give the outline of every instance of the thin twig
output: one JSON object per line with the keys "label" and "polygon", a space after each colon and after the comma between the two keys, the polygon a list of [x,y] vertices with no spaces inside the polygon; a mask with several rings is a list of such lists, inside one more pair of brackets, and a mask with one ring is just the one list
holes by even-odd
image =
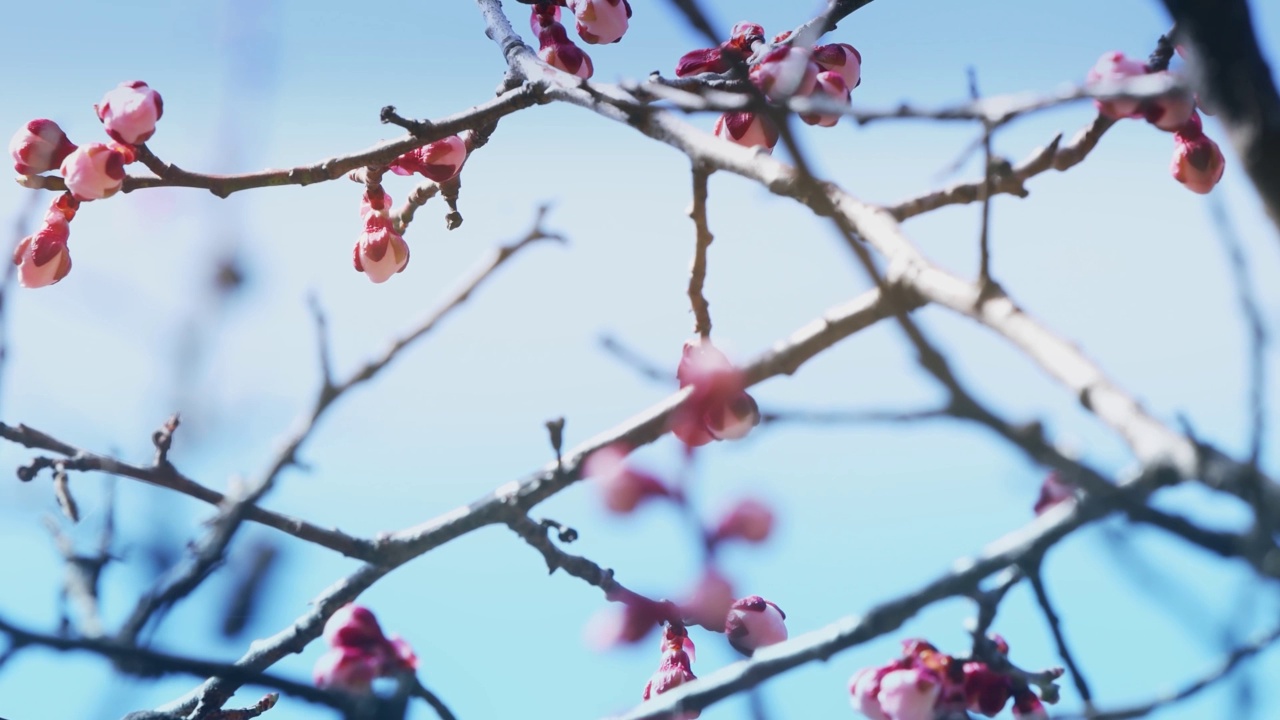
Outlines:
{"label": "thin twig", "polygon": [[687,291],[695,318],[694,332],[704,339],[710,336],[712,325],[708,302],[703,294],[707,268],[707,251],[713,239],[707,220],[707,204],[709,171],[695,165],[692,171],[693,185],[693,197],[689,215],[695,224],[696,232],[695,252],[691,267],[690,279]]}
{"label": "thin twig", "polygon": [[1039,606],[1050,627],[1059,655],[1070,673],[1075,686],[1086,707],[1091,707],[1092,696],[1087,682],[1066,641],[1061,625],[1061,621],[1049,598],[1041,576],[1041,557],[1035,556],[1023,565]]}

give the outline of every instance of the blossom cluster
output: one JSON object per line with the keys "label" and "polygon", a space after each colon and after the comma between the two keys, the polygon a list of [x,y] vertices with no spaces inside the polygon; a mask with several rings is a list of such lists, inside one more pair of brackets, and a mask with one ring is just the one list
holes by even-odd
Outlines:
{"label": "blossom cluster", "polygon": [[592,45],[616,43],[622,38],[628,28],[632,10],[628,0],[534,0],[530,23],[539,44],[539,57],[550,66],[567,73],[586,79],[593,75],[593,65],[589,56],[570,39],[567,31],[561,23],[561,6],[566,8],[574,15],[577,34],[585,42]]}
{"label": "blossom cluster", "polygon": [[68,246],[69,226],[81,202],[108,198],[120,191],[126,175],[124,166],[137,160],[136,146],[151,138],[164,111],[161,96],[142,81],[124,82],[106,94],[94,109],[111,143],[96,142],[76,146],[54,120],[42,118],[29,121],[14,134],[8,147],[16,172],[23,176],[36,176],[55,170],[61,175],[67,189],[65,194],[54,200],[36,232],[20,241],[12,261],[17,265],[20,286],[32,288],[54,284],[69,274],[71,263]]}
{"label": "blossom cluster", "polygon": [[[807,97],[824,99],[848,106],[852,90],[861,84],[861,55],[851,44],[837,43],[801,48],[786,43],[792,33],[786,32],[774,38],[772,45],[749,69],[749,79],[769,100],[784,101],[791,97]],[[691,51],[680,58],[676,67],[676,75],[682,77],[711,73],[723,73],[744,62],[765,47],[764,28],[756,23],[742,22],[733,27],[730,38],[718,47]],[[779,137],[779,131],[775,123],[766,116],[750,112],[732,112],[721,115],[716,122],[714,132],[717,136],[747,147],[757,146],[771,152]],[[841,114],[805,113],[800,116],[805,123],[826,127],[835,126]]]}
{"label": "blossom cluster", "polygon": [[[1013,699],[1013,716],[1019,720],[1044,720],[1048,717],[1040,698],[1022,681],[1005,672],[999,672],[988,663],[976,660],[963,661],[943,653],[925,640],[904,640],[902,656],[882,666],[863,668],[850,679],[851,702],[854,708],[872,720],[933,720],[967,712],[994,717]],[[999,635],[990,637],[997,654],[1003,658],[1008,652],[1008,645]],[[1053,680],[1061,676],[1063,670],[1056,668],[1043,674]]]}
{"label": "blossom cluster", "polygon": [[337,610],[328,620],[323,631],[323,637],[330,649],[319,658],[313,670],[313,678],[316,685],[322,688],[334,688],[357,694],[370,692],[373,679],[393,677],[416,670],[417,658],[407,642],[396,636],[386,637],[373,613],[364,607],[348,604]]}
{"label": "blossom cluster", "polygon": [[[1170,171],[1174,179],[1193,192],[1206,195],[1222,178],[1225,167],[1225,158],[1217,144],[1203,132],[1203,124],[1197,109],[1197,99],[1189,93],[1179,92],[1168,96],[1148,100],[1120,99],[1095,101],[1100,114],[1113,119],[1141,118],[1160,130],[1173,133],[1175,146]],[[1168,70],[1154,70],[1147,64],[1128,58],[1122,52],[1114,51],[1103,55],[1087,76],[1087,82],[1114,81],[1151,74],[1170,75]]]}

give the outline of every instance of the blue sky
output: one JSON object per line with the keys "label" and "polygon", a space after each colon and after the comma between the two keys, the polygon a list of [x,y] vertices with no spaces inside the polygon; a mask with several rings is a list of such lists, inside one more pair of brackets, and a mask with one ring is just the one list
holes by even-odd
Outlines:
{"label": "blue sky", "polygon": [[[314,292],[328,312],[338,372],[348,371],[422,316],[489,247],[522,234],[540,202],[555,204],[547,222],[572,244],[531,248],[437,331],[328,415],[303,453],[313,471],[288,473],[266,505],[366,536],[423,521],[523,475],[548,460],[543,420],[563,414],[572,445],[666,396],[597,347],[605,331],[673,368],[692,323],[684,290],[693,243],[684,157],[576,108],[543,106],[506,119],[464,172],[462,228],[446,234],[438,200],[424,208],[407,234],[414,256],[406,272],[376,287],[349,266],[360,191],[350,181],[240,193],[225,201],[196,190],[150,190],[87,205],[72,224],[73,273],[56,287],[12,294],[0,418],[45,429],[70,442],[146,461],[152,431],[174,409],[185,416],[172,457],[187,473],[214,487],[259,470],[319,382],[306,297]],[[47,115],[79,142],[100,138],[92,104],[121,80],[144,79],[164,95],[166,112],[151,148],[179,166],[222,173],[291,166],[358,149],[394,134],[376,118],[387,103],[412,116],[443,116],[489,98],[504,69],[471,2],[382,2],[374,12],[343,2],[70,3],[54,24],[36,3],[6,6],[0,37],[0,129]],[[1245,330],[1207,204],[1168,177],[1171,138],[1137,121],[1117,125],[1081,167],[1033,179],[1029,198],[993,202],[994,272],[1011,294],[1045,323],[1074,340],[1164,420],[1187,416],[1203,437],[1239,454],[1248,440]],[[709,513],[748,493],[775,503],[780,531],[765,547],[731,552],[726,561],[741,590],[777,601],[797,635],[923,584],[964,555],[1027,521],[1043,471],[985,432],[960,423],[886,427],[775,427],[700,454],[697,496]],[[567,576],[547,577],[541,559],[504,529],[485,529],[422,557],[369,590],[363,601],[419,651],[423,678],[463,717],[596,717],[632,706],[659,658],[651,644],[598,657],[581,641],[585,620],[604,605],[599,592]],[[843,23],[830,39],[855,44],[864,56],[863,107],[963,100],[970,65],[987,93],[1053,89],[1079,80],[1104,50],[1145,56],[1169,23],[1158,3],[878,0]],[[1139,528],[1132,544],[1189,599],[1132,568],[1106,534],[1112,525],[1078,533],[1047,556],[1047,582],[1101,708],[1142,700],[1207,671],[1222,652],[1222,627],[1264,628],[1277,596],[1245,570]],[[867,285],[827,225],[743,180],[721,174],[711,178],[709,295],[718,345],[747,359]],[[982,398],[1015,419],[1042,418],[1051,434],[1111,473],[1130,467],[1128,451],[1046,376],[986,330],[942,311],[924,310],[920,318]],[[974,137],[973,127],[904,122],[804,130],[821,172],[868,201],[895,202],[956,178],[939,175]],[[939,398],[892,326],[865,331],[755,394],[763,406],[911,409]],[[655,508],[621,520],[605,515],[591,486],[576,486],[537,509],[582,533],[575,550],[613,568],[627,585],[657,596],[678,594],[697,573],[697,556],[672,513]],[[0,717],[113,718],[185,693],[195,680],[121,681],[96,657],[27,650],[0,672]],[[61,565],[39,517],[55,510],[47,482],[0,484],[0,615],[33,627],[54,628]],[[770,682],[764,690],[774,717],[850,717],[844,682],[858,668],[889,659],[902,637],[921,636],[962,653],[968,603],[936,605],[896,634]],[[117,625],[149,578],[145,540],[161,533],[179,550],[210,512],[192,501],[120,482],[121,562],[107,572],[103,613]],[[631,30],[620,44],[590,50],[599,80],[643,77],[701,44],[664,3],[636,2]],[[283,627],[354,563],[284,538],[285,561],[249,634],[259,638]],[[1247,247],[1266,318],[1275,329],[1280,251],[1251,188],[1233,155],[1216,193]],[[227,578],[218,575],[161,625],[158,647],[233,660],[246,644],[217,637]],[[976,270],[977,206],[949,208],[905,223],[905,230],[937,263],[967,276]],[[996,624],[1026,668],[1060,664],[1027,587],[1012,593]],[[1074,133],[1093,113],[1080,104],[1017,121],[997,138],[997,150],[1017,161],[1058,132]],[[708,2],[720,26],[751,19],[778,33],[812,15],[817,3]],[[1161,502],[1230,527],[1247,517],[1239,504],[1180,487]],[[239,296],[217,302],[209,289],[212,264],[230,252],[243,261],[248,283]],[[72,535],[89,544],[101,517],[103,477],[72,479],[86,517]],[[1225,717],[1234,691],[1228,684],[1159,717]],[[1270,58],[1280,49],[1280,7],[1255,2],[1256,24]],[[702,635],[695,672],[706,674],[734,658],[718,638]],[[677,452],[670,438],[639,454],[650,467],[673,467]],[[13,217],[29,196],[19,186],[0,186],[0,217]],[[304,679],[321,650],[317,645],[277,669]],[[287,701],[270,718],[318,717],[314,707]],[[1280,697],[1261,683],[1257,717],[1270,717]],[[232,556],[277,535],[248,528]],[[2,445],[0,468],[23,464],[30,454]],[[732,701],[703,713],[708,720],[743,716]],[[1273,655],[1250,666],[1262,678],[1280,671]],[[387,190],[399,201],[412,184],[393,177]],[[1275,468],[1276,424],[1270,425],[1266,457]],[[508,2],[517,28],[525,27],[525,8]],[[1062,707],[1079,707],[1068,682]]]}

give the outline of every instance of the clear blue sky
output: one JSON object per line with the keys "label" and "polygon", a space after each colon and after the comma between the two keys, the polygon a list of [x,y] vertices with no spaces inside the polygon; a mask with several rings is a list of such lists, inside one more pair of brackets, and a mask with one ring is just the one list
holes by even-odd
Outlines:
{"label": "clear blue sky", "polygon": [[[151,190],[87,205],[72,226],[73,273],[55,288],[13,293],[0,420],[31,424],[72,442],[146,461],[151,431],[174,409],[185,414],[173,457],[187,473],[214,487],[258,471],[319,380],[305,296],[314,291],[328,311],[339,373],[350,369],[423,314],[487,248],[523,233],[539,202],[555,203],[548,224],[571,238],[570,248],[538,247],[516,260],[457,315],[328,416],[303,453],[313,472],[289,472],[266,505],[364,536],[433,518],[547,461],[544,419],[563,414],[574,444],[665,396],[597,348],[606,331],[673,367],[691,324],[684,289],[693,242],[684,157],[575,108],[539,107],[506,120],[464,172],[462,229],[446,234],[438,200],[421,211],[407,235],[414,256],[406,272],[377,287],[350,268],[360,189],[350,182],[244,193],[223,201],[196,190]],[[100,139],[92,104],[121,80],[144,79],[163,94],[166,112],[151,148],[179,166],[221,173],[290,166],[362,148],[393,133],[376,120],[386,103],[414,116],[440,117],[489,98],[504,68],[471,2],[389,0],[369,9],[348,3],[232,0],[224,3],[70,3],[55,14],[37,3],[11,3],[0,13],[0,129],[7,133],[32,117],[53,117],[79,142]],[[1032,180],[1030,198],[994,202],[994,272],[1014,298],[1082,347],[1163,419],[1186,415],[1205,438],[1240,453],[1247,439],[1245,332],[1206,202],[1168,177],[1171,137],[1134,121],[1114,128],[1080,168]],[[925,583],[955,560],[1027,521],[1043,471],[986,433],[959,423],[886,427],[777,427],[701,453],[697,489],[708,510],[753,493],[776,504],[780,531],[766,547],[728,554],[738,587],[778,602],[796,635]],[[658,660],[655,644],[598,657],[581,642],[585,619],[605,605],[598,591],[564,575],[547,577],[541,559],[506,530],[486,529],[432,552],[373,587],[362,600],[418,650],[424,679],[463,717],[596,717],[632,706]],[[987,93],[1046,90],[1079,80],[1104,50],[1145,56],[1169,23],[1158,3],[878,0],[830,36],[862,50],[865,79],[853,98],[866,107],[962,100],[970,65]],[[1249,572],[1141,529],[1132,542],[1189,600],[1127,564],[1105,532],[1112,525],[1080,532],[1048,555],[1047,582],[1101,708],[1146,699],[1216,665],[1226,628],[1250,632],[1277,615],[1274,588],[1249,583]],[[826,225],[737,177],[714,176],[711,188],[712,245],[708,285],[718,345],[748,358],[866,285]],[[1128,451],[1054,383],[983,328],[930,309],[920,316],[982,397],[1015,419],[1043,418],[1051,434],[1110,472],[1129,468]],[[889,202],[927,191],[973,136],[973,128],[904,123],[805,131],[824,173],[864,199]],[[889,325],[868,330],[755,394],[763,406],[914,409],[939,396]],[[195,679],[120,680],[96,657],[27,650],[0,673],[0,717],[109,718],[164,702],[193,687]],[[592,487],[578,485],[537,509],[581,531],[575,550],[616,569],[622,582],[656,596],[677,594],[695,576],[697,557],[671,513],[655,509],[621,521],[604,515]],[[0,482],[0,614],[33,627],[53,629],[60,562],[39,518],[55,509],[47,483]],[[948,651],[963,652],[968,603],[936,605],[897,634],[768,683],[771,717],[852,717],[844,685],[854,670],[892,657],[901,637],[926,636]],[[149,577],[146,538],[166,534],[178,550],[210,509],[147,487],[120,482],[121,556],[104,578],[104,614],[117,625]],[[631,30],[619,45],[590,49],[598,79],[641,78],[701,44],[663,2],[637,2]],[[286,561],[249,633],[256,638],[279,630],[354,563],[285,538]],[[1269,324],[1280,306],[1280,245],[1232,155],[1218,191],[1248,249]],[[157,646],[232,660],[246,645],[217,638],[227,583],[218,575],[163,623]],[[976,268],[977,206],[947,209],[907,223],[906,232],[943,266],[968,275]],[[1026,668],[1060,664],[1028,589],[1016,590],[996,623]],[[998,138],[997,150],[1015,159],[1092,117],[1082,104],[1021,120]],[[813,15],[817,2],[709,2],[721,26],[752,19],[774,34]],[[1228,527],[1244,522],[1243,508],[1185,487],[1164,501]],[[213,260],[233,251],[243,260],[249,282],[239,297],[217,304],[208,290]],[[1159,717],[1171,720],[1229,716],[1234,689],[1228,684]],[[73,478],[86,519],[73,535],[88,544],[101,517],[102,476]],[[1280,53],[1280,6],[1253,3],[1268,55]],[[719,638],[701,635],[695,673],[706,674],[734,658]],[[279,672],[308,678],[319,645],[276,666]],[[676,449],[669,438],[639,456],[652,467],[671,467]],[[29,193],[0,185],[0,217],[14,217]],[[314,707],[290,700],[270,713],[276,720],[320,716]],[[1280,693],[1263,680],[1256,717],[1273,718]],[[2,445],[0,470],[25,462],[29,453]],[[704,712],[706,720],[744,716],[733,701]],[[275,534],[249,527],[232,554]],[[1275,655],[1250,667],[1262,679],[1280,672]],[[1270,425],[1267,456],[1274,470],[1280,433]],[[387,188],[398,202],[411,184],[393,177]],[[517,29],[525,27],[526,9],[509,3]],[[1068,681],[1062,708],[1079,706]]]}

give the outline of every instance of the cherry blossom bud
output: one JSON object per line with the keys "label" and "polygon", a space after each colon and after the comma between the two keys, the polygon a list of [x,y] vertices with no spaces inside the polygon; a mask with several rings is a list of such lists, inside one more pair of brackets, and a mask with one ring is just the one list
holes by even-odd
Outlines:
{"label": "cherry blossom bud", "polygon": [[706,444],[712,440],[739,439],[747,434],[760,420],[758,408],[753,398],[745,392],[745,379],[742,372],[732,365],[726,357],[705,338],[696,338],[685,343],[681,361],[677,369],[677,377],[681,387],[693,386],[693,390],[685,401],[670,417],[671,431],[690,448]]}
{"label": "cherry blossom bud", "polygon": [[343,646],[331,648],[320,657],[313,669],[313,679],[316,687],[340,689],[351,693],[364,694],[370,691],[372,680],[380,675],[382,667],[381,659],[377,655],[360,648]]}
{"label": "cherry blossom bud", "polygon": [[813,58],[822,70],[836,72],[841,76],[847,89],[851,90],[859,86],[861,81],[861,55],[852,45],[845,43],[836,43],[814,47]]}
{"label": "cherry blossom bud", "polygon": [[623,444],[615,443],[594,452],[586,459],[583,469],[584,475],[596,479],[602,490],[606,506],[610,511],[620,514],[628,514],[643,502],[651,498],[668,496],[671,492],[662,481],[651,474],[631,469],[626,462],[628,448]]}
{"label": "cherry blossom bud", "polygon": [[120,190],[125,176],[125,166],[127,159],[123,153],[116,149],[101,143],[92,143],[78,147],[62,161],[60,169],[68,190],[77,201],[88,201],[110,197]]}
{"label": "cherry blossom bud", "polygon": [[704,73],[724,73],[732,66],[730,61],[724,56],[725,50],[721,47],[702,49],[691,51],[682,56],[677,63],[675,73],[678,77],[682,77]]}
{"label": "cherry blossom bud", "polygon": [[890,671],[881,678],[877,698],[884,713],[892,720],[934,720],[934,706],[941,690],[942,682],[941,678],[931,670],[915,668]]}
{"label": "cherry blossom bud", "polygon": [[341,607],[330,616],[323,629],[322,637],[331,647],[346,646],[368,646],[380,644],[385,641],[383,632],[375,616],[366,608],[350,603]]}
{"label": "cherry blossom bud", "polygon": [[724,628],[727,616],[735,599],[734,591],[731,583],[714,569],[707,569],[688,598],[680,604],[680,611],[687,623],[700,625],[710,630],[718,632]]}
{"label": "cherry blossom bud", "polygon": [[1048,720],[1048,715],[1040,699],[1027,688],[1014,695],[1013,717],[1017,720]]}
{"label": "cherry blossom bud", "polygon": [[996,716],[1004,707],[1012,694],[1012,686],[1008,677],[994,671],[983,662],[968,662],[963,665],[964,679],[964,693],[967,709],[972,712],[979,713],[992,717]]}
{"label": "cherry blossom bud", "polygon": [[872,720],[892,720],[883,709],[878,698],[880,690],[881,681],[886,674],[898,668],[896,663],[887,666],[863,668],[850,679],[851,703],[855,709]]}
{"label": "cherry blossom bud", "polygon": [[1174,135],[1175,149],[1170,169],[1174,179],[1197,194],[1207,194],[1222,178],[1225,167],[1225,159],[1218,145],[1203,133],[1201,122],[1198,115],[1193,113],[1187,124]]}
{"label": "cherry blossom bud", "polygon": [[734,602],[725,621],[725,631],[732,646],[741,653],[750,656],[758,648],[784,641],[788,637],[785,622],[785,615],[777,605],[758,596],[749,596]]}
{"label": "cherry blossom bud", "polygon": [[[1147,74],[1148,70],[1144,63],[1126,58],[1122,52],[1115,51],[1103,54],[1094,67],[1087,75],[1085,83],[1090,84],[1102,81],[1117,81]],[[1139,100],[1118,99],[1116,100],[1095,100],[1095,105],[1100,113],[1113,119],[1140,116],[1139,110],[1141,104]]]}
{"label": "cherry blossom bud", "polygon": [[606,44],[618,42],[628,28],[628,21],[632,14],[632,10],[628,0],[566,0],[565,5],[575,15],[577,31],[580,37],[589,44]]}
{"label": "cherry blossom bud", "polygon": [[592,616],[586,625],[585,635],[588,645],[598,650],[604,650],[620,644],[633,644],[643,639],[661,622],[678,619],[679,613],[675,605],[669,601],[656,602],[641,598],[625,600],[621,610],[607,609]]}
{"label": "cherry blossom bud", "polygon": [[463,166],[468,154],[466,143],[461,137],[453,135],[408,152],[393,160],[388,169],[398,175],[410,175],[417,173],[435,182],[444,182],[456,176]]}
{"label": "cherry blossom bud", "polygon": [[773,122],[764,117],[748,112],[735,112],[722,114],[717,120],[714,127],[714,135],[746,147],[760,147],[770,154],[779,137],[779,132]]}
{"label": "cherry blossom bud", "polygon": [[771,533],[774,518],[772,510],[765,503],[752,499],[744,499],[737,504],[723,517],[711,536],[712,542],[719,542],[730,539],[739,538],[751,543],[763,542]]}
{"label": "cherry blossom bud", "polygon": [[[814,91],[809,97],[827,99],[835,101],[847,106],[851,101],[851,92],[842,75],[833,71],[825,71],[818,73]],[[842,116],[838,114],[827,114],[809,113],[801,115],[801,119],[808,124],[824,127],[831,127],[837,124]]]}
{"label": "cherry blossom bud", "polygon": [[76,147],[54,121],[46,119],[36,119],[28,122],[15,133],[8,146],[17,173],[24,175],[36,175],[59,167],[63,161]]}
{"label": "cherry blossom bud", "polygon": [[1041,487],[1039,496],[1033,508],[1036,516],[1041,515],[1049,509],[1062,502],[1075,499],[1074,486],[1064,481],[1057,472],[1051,472],[1044,480]]}
{"label": "cherry blossom bud", "polygon": [[99,105],[95,105],[95,110],[108,135],[118,142],[133,145],[145,142],[154,134],[157,121],[162,117],[163,103],[160,95],[141,80],[122,83],[107,93]]}
{"label": "cherry blossom bud", "polygon": [[[691,670],[691,659],[685,648],[689,646],[687,633],[683,627],[668,625],[664,630],[662,659],[658,668],[646,684],[641,699],[647,700],[697,678]],[[678,717],[682,720],[694,720],[700,715],[697,711],[681,713]]]}
{"label": "cherry blossom bud", "polygon": [[725,43],[744,56],[749,55],[759,43],[764,42],[764,28],[758,24],[744,21],[735,24],[730,33],[730,40]]}
{"label": "cherry blossom bud", "polygon": [[353,249],[353,260],[355,269],[366,274],[373,283],[382,283],[395,274],[404,270],[409,260],[409,247],[401,235],[395,233],[387,216],[372,213],[365,218],[365,227]]}
{"label": "cherry blossom bud", "polygon": [[339,688],[350,692],[367,693],[373,679],[411,671],[417,667],[417,659],[407,642],[397,637],[389,639],[385,637],[376,619],[368,609],[348,603],[337,611],[327,620],[322,636],[332,648],[319,658],[313,670],[313,678],[316,685],[323,688]]}
{"label": "cherry blossom bud", "polygon": [[391,196],[380,186],[376,185],[371,187],[367,187],[361,198],[360,215],[362,219],[366,219],[372,214],[387,217],[392,203]]}
{"label": "cherry blossom bud", "polygon": [[[1196,102],[1194,96],[1190,93],[1181,91],[1169,96],[1151,100],[1146,103],[1142,110],[1143,117],[1150,123],[1160,129],[1169,132],[1176,132],[1186,125],[1196,108]],[[1165,72],[1161,75],[1167,76],[1171,73]]]}
{"label": "cherry blossom bud", "polygon": [[13,262],[17,267],[18,283],[25,288],[36,288],[55,284],[65,277],[71,269],[71,260],[68,249],[69,225],[66,218],[52,209],[46,216],[40,228],[32,235],[23,238],[14,250]]}
{"label": "cherry blossom bud", "polygon": [[777,100],[783,99],[787,96],[807,96],[814,90],[819,67],[812,59],[810,52],[790,46],[781,46],[769,51],[750,72],[751,79],[770,99]]}

